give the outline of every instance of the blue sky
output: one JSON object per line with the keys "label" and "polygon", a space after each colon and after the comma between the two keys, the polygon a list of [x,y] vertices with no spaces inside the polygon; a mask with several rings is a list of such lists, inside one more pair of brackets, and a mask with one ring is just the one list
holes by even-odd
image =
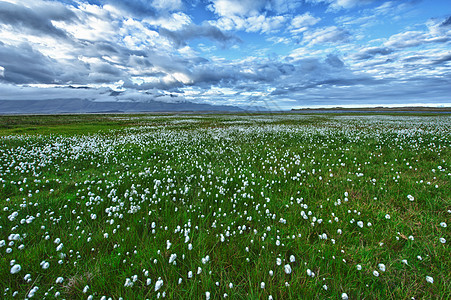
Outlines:
{"label": "blue sky", "polygon": [[0,0],[0,100],[33,99],[89,99],[97,101],[181,101],[185,100],[199,103],[257,106],[285,109],[304,107],[347,106],[377,106],[418,105],[451,106],[451,4],[447,1],[317,0],[288,1],[284,0],[214,0],[210,1],[194,0],[104,0],[86,1]]}

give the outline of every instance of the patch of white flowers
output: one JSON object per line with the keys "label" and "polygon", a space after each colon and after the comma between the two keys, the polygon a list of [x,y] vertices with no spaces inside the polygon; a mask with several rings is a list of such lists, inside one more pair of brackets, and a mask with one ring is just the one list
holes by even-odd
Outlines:
{"label": "patch of white flowers", "polygon": [[[122,130],[75,136],[0,136],[0,187],[14,191],[3,198],[0,213],[0,252],[9,262],[0,276],[4,282],[17,282],[17,291],[5,288],[2,297],[39,298],[63,297],[70,288],[81,290],[87,299],[113,299],[112,295],[102,295],[94,282],[105,275],[121,278],[114,290],[129,295],[145,295],[149,298],[184,297],[184,291],[197,290],[197,298],[214,299],[221,297],[239,298],[243,296],[243,281],[232,277],[238,265],[261,296],[273,299],[274,288],[291,290],[300,279],[320,288],[318,299],[340,294],[342,299],[355,297],[346,282],[331,283],[326,275],[347,270],[382,284],[394,266],[406,272],[420,272],[416,264],[426,265],[432,260],[421,250],[425,239],[417,230],[410,232],[398,224],[405,216],[404,212],[428,201],[416,188],[401,190],[399,199],[386,199],[384,192],[402,185],[406,177],[416,173],[422,149],[438,158],[427,178],[418,179],[418,188],[434,188],[434,193],[441,192],[445,185],[440,183],[449,178],[446,158],[442,151],[449,145],[450,118],[429,119],[382,116],[331,117],[325,126],[315,126],[315,118],[300,115],[229,116],[216,119],[212,128],[197,127],[204,117],[156,116],[135,117],[115,116],[111,118],[128,118],[142,124]],[[416,260],[409,262],[396,254],[382,261],[364,261],[358,252],[375,245],[385,252],[392,243],[414,245]],[[431,224],[440,231],[430,241],[442,250],[447,248],[447,219],[443,218]],[[366,205],[395,200],[401,208],[395,211],[382,205],[379,211],[368,211]],[[105,255],[114,263],[114,268],[97,269]],[[360,190],[367,187],[372,194],[363,206]],[[332,186],[335,190],[318,200],[311,191],[327,191]],[[311,120],[312,125],[282,125],[294,121]],[[356,151],[367,143],[371,150],[362,154]],[[377,167],[385,168],[382,178],[371,169]],[[380,238],[378,230],[390,232],[390,236]],[[408,149],[413,156],[403,156],[402,149]],[[426,276],[427,283],[434,283],[432,276]],[[356,248],[360,239],[362,248]],[[66,187],[70,192],[63,196]]]}

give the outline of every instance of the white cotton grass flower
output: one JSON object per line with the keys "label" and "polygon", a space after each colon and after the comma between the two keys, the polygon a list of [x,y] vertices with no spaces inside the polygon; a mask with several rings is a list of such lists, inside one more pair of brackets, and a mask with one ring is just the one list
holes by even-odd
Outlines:
{"label": "white cotton grass flower", "polygon": [[410,201],[414,201],[415,198],[411,195],[409,195],[411,194],[407,195],[407,197]]}
{"label": "white cotton grass flower", "polygon": [[87,292],[89,289],[90,288],[89,285],[86,285],[83,290],[82,292],[84,293],[88,293]]}
{"label": "white cotton grass flower", "polygon": [[32,288],[28,294],[28,298],[32,298],[39,288],[36,286]]}
{"label": "white cotton grass flower", "polygon": [[15,274],[21,271],[21,266],[18,264],[14,264],[11,269],[11,271],[10,269],[11,274]]}
{"label": "white cotton grass flower", "polygon": [[408,265],[408,263],[406,259],[402,259],[404,260],[400,261],[406,265]]}
{"label": "white cotton grass flower", "polygon": [[439,239],[442,244],[445,244],[446,243],[446,239],[445,238],[441,238]]}
{"label": "white cotton grass flower", "polygon": [[292,255],[290,257],[290,262],[293,263],[295,262],[295,257],[296,256]]}
{"label": "white cotton grass flower", "polygon": [[291,266],[288,264],[287,263],[284,267],[284,270],[286,274],[290,274],[292,271]]}
{"label": "white cotton grass flower", "polygon": [[385,217],[386,219],[390,219],[392,217],[388,214],[386,214]]}
{"label": "white cotton grass flower", "polygon": [[147,286],[151,284],[151,278],[147,278],[146,283]]}
{"label": "white cotton grass flower", "polygon": [[229,288],[232,289],[233,287],[233,283],[230,282],[229,284]]}
{"label": "white cotton grass flower", "polygon": [[210,258],[208,254],[206,257],[201,259],[202,263],[205,264],[209,261]]}
{"label": "white cotton grass flower", "polygon": [[363,221],[358,221],[357,224],[360,228],[363,228],[364,224]]}
{"label": "white cotton grass flower", "polygon": [[175,254],[171,254],[171,255],[169,259],[169,264],[171,264],[176,261],[177,255]]}
{"label": "white cotton grass flower", "polygon": [[153,290],[158,291],[163,285],[163,279],[162,281],[161,276],[157,281],[155,285],[155,289]]}
{"label": "white cotton grass flower", "polygon": [[379,276],[379,272],[375,270],[374,272],[373,270],[373,275],[377,277]]}
{"label": "white cotton grass flower", "polygon": [[378,265],[379,270],[383,272],[385,272],[386,268],[384,264],[380,263]]}
{"label": "white cotton grass flower", "polygon": [[193,276],[193,272],[191,271],[189,271],[187,276],[189,277],[187,278],[192,278]]}
{"label": "white cotton grass flower", "polygon": [[344,300],[348,300],[349,298],[347,294],[346,293],[342,293],[341,298]]}
{"label": "white cotton grass flower", "polygon": [[270,270],[269,273],[270,276],[273,276],[274,274],[273,270]]}
{"label": "white cotton grass flower", "polygon": [[58,277],[55,282],[58,284],[61,284],[64,280],[64,278],[62,277]]}
{"label": "white cotton grass flower", "polygon": [[210,298],[210,293],[208,290],[205,294],[206,296],[206,300],[209,300]]}
{"label": "white cotton grass flower", "polygon": [[441,227],[446,228],[447,227],[447,223],[445,222],[441,222],[440,225]]}
{"label": "white cotton grass flower", "polygon": [[362,271],[362,266],[359,264],[357,264],[356,267],[356,269],[360,271],[361,269]]}
{"label": "white cotton grass flower", "polygon": [[276,258],[276,263],[279,267],[282,263],[282,260],[280,258]]}
{"label": "white cotton grass flower", "polygon": [[132,287],[133,285],[133,283],[131,279],[130,278],[126,278],[126,280],[124,284],[124,287]]}
{"label": "white cotton grass flower", "polygon": [[434,279],[430,276],[426,276],[426,280],[427,282],[432,284],[434,281]]}
{"label": "white cotton grass flower", "polygon": [[48,269],[50,265],[48,262],[44,261],[43,260],[40,264],[43,269]]}
{"label": "white cotton grass flower", "polygon": [[263,289],[265,288],[265,282],[261,282],[260,286],[262,290]]}

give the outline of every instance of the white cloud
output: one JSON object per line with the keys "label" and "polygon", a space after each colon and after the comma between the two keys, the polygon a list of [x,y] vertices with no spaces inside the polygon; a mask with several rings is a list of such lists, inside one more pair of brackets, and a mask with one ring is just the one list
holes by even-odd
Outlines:
{"label": "white cloud", "polygon": [[419,31],[409,31],[405,32],[393,35],[389,38],[387,42],[384,43],[385,46],[391,47],[402,48],[418,46],[418,45],[422,44],[425,39],[426,35],[423,32]]}
{"label": "white cloud", "polygon": [[220,16],[230,17],[235,16],[239,16],[256,15],[259,11],[265,7],[267,1],[251,0],[215,0],[212,4],[211,8],[214,12]]}
{"label": "white cloud", "polygon": [[348,41],[351,35],[346,30],[339,28],[335,26],[328,26],[330,27],[321,28],[316,30],[310,31],[305,32],[303,38],[304,42],[311,46],[319,44],[332,43],[340,43]]}
{"label": "white cloud", "polygon": [[0,66],[0,76],[3,77],[4,77],[4,73],[5,69],[4,67]]}
{"label": "white cloud", "polygon": [[374,1],[375,0],[334,0],[331,5],[332,8],[343,8],[348,9],[356,6],[369,4],[370,3]]}
{"label": "white cloud", "polygon": [[357,6],[370,4],[371,3],[375,1],[376,0],[308,0],[306,1],[311,3],[318,4],[329,4],[329,8],[333,10],[345,9],[349,9]]}
{"label": "white cloud", "polygon": [[182,1],[180,0],[153,0],[152,3],[153,6],[159,10],[166,11],[172,11],[177,10],[182,8]]}
{"label": "white cloud", "polygon": [[318,23],[321,19],[319,18],[314,17],[313,15],[308,12],[301,15],[296,16],[291,20],[291,24],[289,28],[290,28],[292,33],[299,33],[303,32],[307,30],[309,26],[312,26]]}
{"label": "white cloud", "polygon": [[160,27],[173,31],[180,30],[184,26],[189,24],[192,22],[190,17],[182,12],[177,12],[179,13],[174,13],[168,16],[164,16],[157,18],[147,18],[143,21],[153,26]]}
{"label": "white cloud", "polygon": [[392,35],[384,44],[385,46],[399,48],[406,48],[419,46],[424,44],[441,43],[445,43],[451,41],[451,26],[443,26],[442,22],[438,20],[431,20],[426,23],[427,31],[408,31],[402,32],[398,34]]}
{"label": "white cloud", "polygon": [[210,21],[210,24],[227,31],[234,30],[242,30],[248,32],[258,32],[267,33],[275,31],[281,28],[284,23],[286,22],[286,18],[283,16],[276,16],[268,17],[264,15],[257,15],[244,18],[238,16],[224,17],[220,18],[216,21]]}
{"label": "white cloud", "polygon": [[59,29],[64,30],[72,36],[77,39],[93,41],[102,40],[115,40],[119,24],[117,19],[112,16],[109,10],[103,9],[102,7],[85,3],[81,3],[78,7],[69,7],[76,15],[80,21],[76,23],[69,23],[58,21],[51,22]]}
{"label": "white cloud", "polygon": [[146,49],[149,47],[155,47],[157,46],[161,49],[168,49],[169,45],[166,39],[160,37],[160,35],[157,31],[149,29],[143,23],[138,21],[134,19],[128,19],[123,21],[122,26],[119,30],[119,39],[124,43],[127,48],[134,50],[141,50]]}

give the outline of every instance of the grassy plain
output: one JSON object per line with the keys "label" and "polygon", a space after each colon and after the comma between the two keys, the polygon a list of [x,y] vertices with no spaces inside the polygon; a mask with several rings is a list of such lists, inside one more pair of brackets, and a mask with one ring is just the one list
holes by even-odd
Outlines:
{"label": "grassy plain", "polygon": [[0,295],[5,298],[87,299],[109,299],[150,299],[165,297],[171,299],[218,299],[226,296],[231,299],[407,299],[449,299],[451,291],[450,227],[451,223],[450,152],[451,117],[444,115],[330,115],[274,114],[243,115],[85,115],[0,117]]}

